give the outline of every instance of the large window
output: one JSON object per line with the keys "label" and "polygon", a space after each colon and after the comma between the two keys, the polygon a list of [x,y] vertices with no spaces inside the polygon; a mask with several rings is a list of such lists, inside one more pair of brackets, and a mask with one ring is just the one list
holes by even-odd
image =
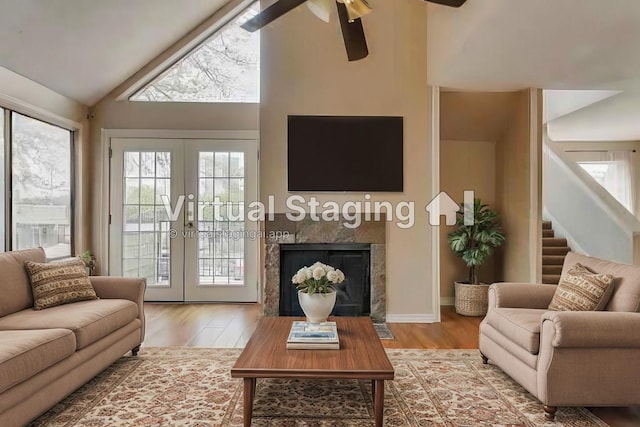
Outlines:
{"label": "large window", "polygon": [[255,103],[259,102],[259,73],[260,45],[259,32],[250,33],[239,26],[259,12],[259,2],[255,2],[236,18],[218,30],[212,37],[190,52],[129,99],[134,101],[169,102],[206,102],[211,103],[224,102]]}
{"label": "large window", "polygon": [[632,168],[631,151],[603,151],[597,152],[576,153],[573,157],[578,157],[577,163],[598,182],[603,187],[621,204],[633,214],[634,196],[633,173]]}
{"label": "large window", "polygon": [[72,200],[72,168],[73,132],[69,130],[5,109],[0,111],[0,142],[2,146],[0,168],[2,173],[0,189],[3,194],[0,211],[2,242],[2,250],[16,250],[37,247],[43,247],[48,258],[58,258],[73,255],[72,218],[73,211]]}

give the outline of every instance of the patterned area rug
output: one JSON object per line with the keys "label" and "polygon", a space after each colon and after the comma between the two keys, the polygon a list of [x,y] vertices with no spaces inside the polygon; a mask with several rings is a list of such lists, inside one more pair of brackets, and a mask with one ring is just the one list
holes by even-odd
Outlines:
{"label": "patterned area rug", "polygon": [[[230,377],[229,370],[241,352],[237,349],[171,348],[143,348],[138,357],[123,357],[100,375],[32,423],[32,426],[64,427],[145,426],[242,426],[242,381]],[[476,427],[531,427],[540,426],[601,427],[607,425],[584,408],[559,408],[556,422],[546,422],[539,402],[497,368],[490,365],[482,365],[477,350],[387,350],[396,371],[396,379],[385,383],[385,426]],[[253,425],[259,427],[309,426],[320,427],[345,426],[356,427],[373,425],[370,381],[324,381],[259,380],[256,393]]]}

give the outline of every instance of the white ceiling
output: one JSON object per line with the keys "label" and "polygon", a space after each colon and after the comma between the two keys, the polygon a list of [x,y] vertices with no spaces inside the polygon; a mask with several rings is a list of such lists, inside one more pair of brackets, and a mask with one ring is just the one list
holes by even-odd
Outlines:
{"label": "white ceiling", "polygon": [[[427,47],[429,51],[427,82],[432,85],[472,91],[507,91],[531,87],[562,90],[571,89],[580,92],[558,92],[545,98],[553,100],[549,125],[559,135],[570,137],[575,133],[585,137],[583,129],[604,125],[602,120],[594,119],[595,114],[612,119],[623,112],[622,117],[635,120],[634,100],[640,91],[640,0],[469,0],[462,8],[455,9],[429,3]],[[0,0],[0,65],[89,106],[95,103],[230,0]],[[606,127],[625,139],[640,139],[640,126],[629,123],[622,128],[619,119]],[[370,24],[364,17],[367,32],[375,31]],[[375,3],[388,0],[370,0],[375,12]],[[585,92],[596,89],[616,92]],[[597,132],[600,140],[603,132]]]}
{"label": "white ceiling", "polygon": [[640,0],[470,0],[458,10],[429,4],[429,17],[430,21],[428,37],[429,61],[429,84],[460,89],[485,90],[512,90],[530,87],[549,89],[619,89],[640,88],[640,51],[637,44],[640,39]]}
{"label": "white ceiling", "polygon": [[95,103],[225,4],[227,0],[0,0],[0,65],[66,96],[88,105]]}
{"label": "white ceiling", "polygon": [[430,84],[450,88],[479,91],[507,91],[533,87],[553,90],[545,92],[545,117],[551,138],[558,140],[604,141],[609,140],[640,140],[640,50],[637,45],[640,38],[640,0],[469,0],[460,10],[429,4],[428,49],[429,53],[428,80]]}

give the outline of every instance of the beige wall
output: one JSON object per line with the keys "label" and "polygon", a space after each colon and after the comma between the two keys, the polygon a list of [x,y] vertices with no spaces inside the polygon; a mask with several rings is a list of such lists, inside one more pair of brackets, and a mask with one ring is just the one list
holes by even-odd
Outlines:
{"label": "beige wall", "polygon": [[538,266],[532,263],[532,252],[538,250],[534,240],[541,237],[531,235],[532,222],[540,222],[540,207],[532,203],[531,187],[538,185],[532,179],[538,172],[540,159],[532,159],[530,117],[531,92],[526,90],[518,92],[512,115],[504,134],[498,141],[496,165],[496,206],[502,217],[503,228],[506,235],[506,241],[499,251],[502,256],[498,256],[498,272],[504,281],[529,282]]}
{"label": "beige wall", "polygon": [[[446,192],[457,201],[461,202],[465,190],[474,190],[476,198],[480,198],[484,203],[495,209],[496,189],[495,171],[496,167],[496,141],[441,141],[440,150],[440,182],[441,190]],[[449,246],[447,235],[456,227],[443,225],[440,229],[440,301],[447,306],[453,304],[454,290],[453,281],[467,280],[468,270],[463,261],[452,252]],[[479,271],[479,279],[487,284],[496,281],[495,260],[492,256],[482,267]]]}
{"label": "beige wall", "polygon": [[[457,200],[461,200],[464,190],[474,190],[477,197],[501,214],[497,205],[497,185],[496,178],[498,149],[503,150],[504,144],[498,146],[497,141],[503,138],[509,128],[513,126],[512,120],[519,96],[518,92],[490,92],[442,91],[440,98],[440,132],[441,136],[440,157],[440,170],[441,188]],[[466,280],[468,273],[467,267],[449,248],[447,234],[453,230],[453,226],[443,226],[440,231],[440,280],[441,300],[442,304],[453,304],[453,282],[457,280]],[[483,282],[491,283],[502,279],[501,251],[497,251],[480,270],[480,278]]]}
{"label": "beige wall", "polygon": [[517,92],[486,92],[442,91],[440,102],[441,115],[440,120],[440,128],[441,140],[476,141],[497,141],[504,133],[511,119],[517,96]]}
{"label": "beige wall", "polygon": [[87,106],[60,94],[20,75],[0,66],[0,107],[6,107],[38,119],[44,120],[76,131],[75,158],[76,177],[75,198],[75,249],[78,254],[90,247],[89,193],[90,187],[88,180],[89,168],[88,148],[89,144],[89,127],[86,119],[87,111]]}
{"label": "beige wall", "polygon": [[[263,200],[271,194],[277,198],[276,212],[286,212],[284,201],[288,195],[286,179],[287,114],[384,115],[404,116],[404,138],[405,162],[404,193],[374,193],[371,200],[387,200],[391,202],[415,201],[416,224],[410,229],[403,230],[389,222],[387,229],[387,312],[391,319],[433,314],[432,296],[430,232],[424,207],[430,200],[431,177],[429,132],[430,128],[429,92],[426,82],[426,45],[415,41],[426,40],[426,8],[424,3],[411,0],[395,0],[376,3],[376,11],[364,19],[370,55],[366,59],[351,63],[347,61],[339,27],[336,21],[328,25],[317,19],[305,8],[298,8],[262,31],[262,86],[260,117],[261,153],[261,193]],[[364,193],[315,194],[319,201],[335,200],[340,203],[350,200],[364,201]],[[330,173],[330,167],[310,164],[310,169],[317,173]]]}

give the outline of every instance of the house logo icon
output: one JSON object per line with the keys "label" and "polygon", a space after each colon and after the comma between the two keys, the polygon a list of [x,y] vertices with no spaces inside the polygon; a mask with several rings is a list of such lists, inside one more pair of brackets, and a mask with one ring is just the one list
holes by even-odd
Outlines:
{"label": "house logo icon", "polygon": [[[442,191],[435,197],[431,201],[425,208],[429,215],[429,223],[433,226],[440,226],[441,220],[441,216],[445,216],[445,225],[452,226],[456,224],[457,214],[461,210],[461,206],[446,192]],[[474,203],[475,191],[464,191],[463,211],[464,219],[464,225],[469,226],[474,224]]]}

